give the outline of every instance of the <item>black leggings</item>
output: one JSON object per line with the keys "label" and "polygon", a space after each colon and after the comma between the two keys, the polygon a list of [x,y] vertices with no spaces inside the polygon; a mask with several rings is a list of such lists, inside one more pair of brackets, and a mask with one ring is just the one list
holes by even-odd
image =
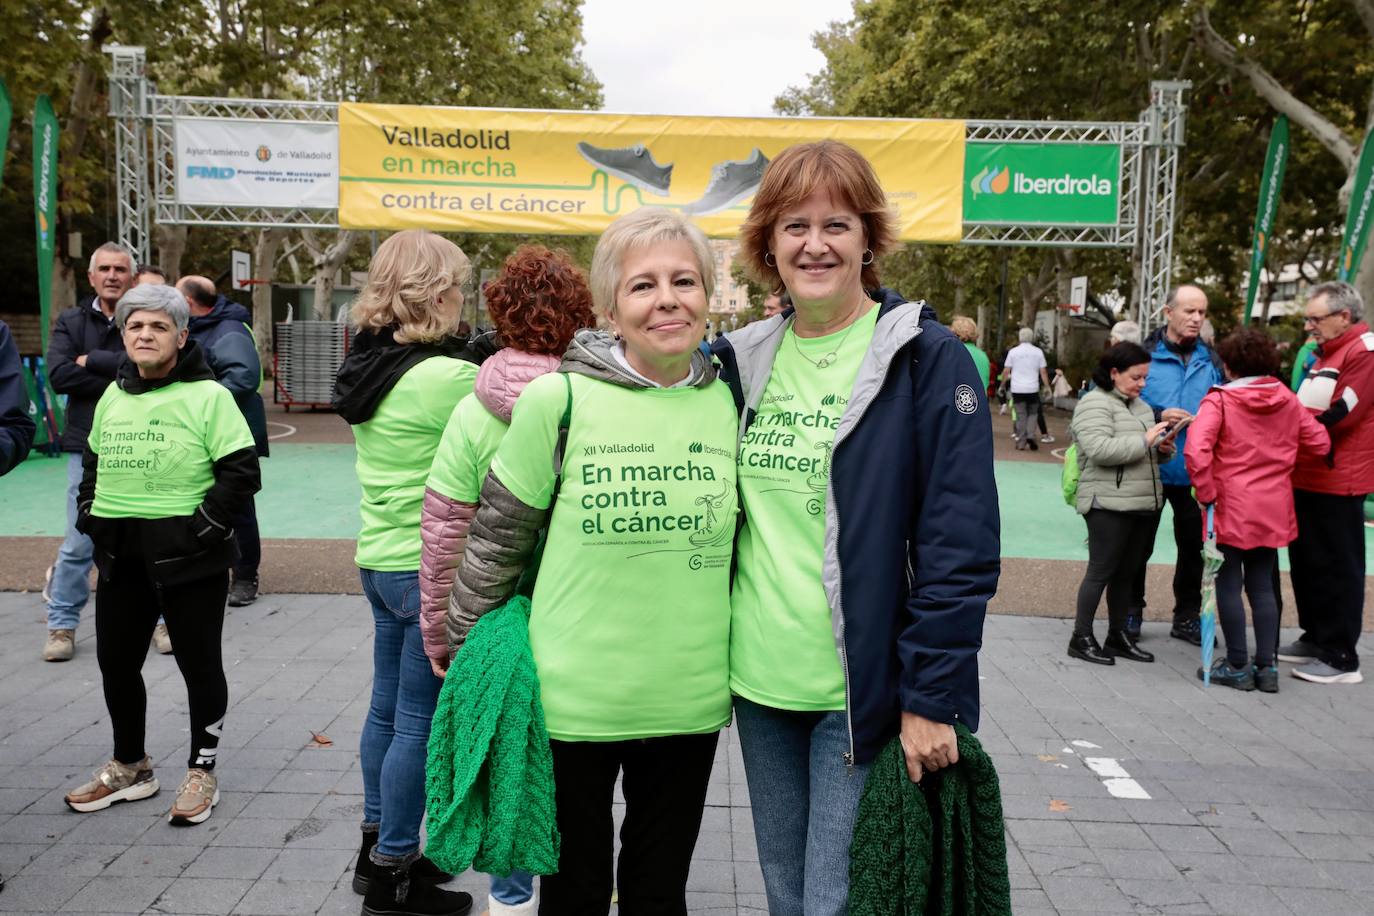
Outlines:
{"label": "black leggings", "polygon": [[[719,732],[610,742],[568,742],[551,739],[558,825],[561,838],[559,873],[541,878],[540,916],[604,916],[610,906],[613,886],[618,889],[619,911],[624,916],[686,916],[685,887],[699,830]],[[618,874],[613,881],[613,795],[617,776],[621,775],[625,806]]]}
{"label": "black leggings", "polygon": [[1234,668],[1244,668],[1250,661],[1247,648],[1245,607],[1242,598],[1242,584],[1253,615],[1256,642],[1255,663],[1261,667],[1273,666],[1279,635],[1279,612],[1275,586],[1275,572],[1277,568],[1277,549],[1264,547],[1245,550],[1227,545],[1218,545],[1226,560],[1216,576],[1216,596],[1219,621],[1226,639],[1228,663]]}
{"label": "black leggings", "polygon": [[1084,516],[1088,528],[1089,558],[1087,570],[1078,591],[1074,632],[1075,636],[1091,635],[1093,622],[1104,588],[1107,593],[1109,630],[1124,630],[1133,591],[1133,584],[1140,566],[1144,564],[1154,531],[1155,518],[1152,513],[1120,512],[1094,508]]}
{"label": "black leggings", "polygon": [[111,574],[99,582],[96,599],[97,656],[114,734],[114,758],[123,764],[134,764],[145,758],[146,691],[141,672],[159,613],[167,625],[175,658],[187,688],[192,740],[188,766],[213,770],[227,706],[227,685],[221,657],[221,638],[228,584],[227,571],[186,584],[157,589],[150,580],[142,558],[115,559]]}

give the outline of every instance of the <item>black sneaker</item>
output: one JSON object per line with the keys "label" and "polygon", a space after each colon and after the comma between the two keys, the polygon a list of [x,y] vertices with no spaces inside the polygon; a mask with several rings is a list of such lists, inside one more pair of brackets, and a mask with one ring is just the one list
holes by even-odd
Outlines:
{"label": "black sneaker", "polygon": [[661,165],[655,161],[650,151],[641,144],[620,148],[599,148],[584,142],[579,142],[576,149],[591,164],[613,176],[621,179],[640,189],[659,196],[668,197],[673,165]]}
{"label": "black sneaker", "polygon": [[1256,664],[1253,668],[1253,673],[1255,685],[1260,692],[1271,693],[1277,693],[1279,689],[1279,673],[1277,667],[1272,665],[1262,667]]}
{"label": "black sneaker", "polygon": [[751,196],[757,191],[770,160],[758,148],[754,148],[749,158],[745,160],[729,160],[715,165],[707,188],[700,199],[685,206],[683,212],[689,215],[703,215],[722,211]]}
{"label": "black sneaker", "polygon": [[1197,618],[1174,622],[1170,632],[1170,636],[1190,643],[1200,647],[1202,642],[1200,622]]}
{"label": "black sneaker", "polygon": [[[1210,683],[1230,687],[1244,691],[1251,691],[1256,689],[1256,681],[1251,667],[1247,665],[1236,668],[1231,667],[1225,657],[1215,660],[1210,670]],[[1200,667],[1197,671],[1198,680],[1205,680],[1208,672]]]}
{"label": "black sneaker", "polygon": [[252,604],[258,596],[259,579],[254,575],[252,578],[234,579],[229,589],[227,605],[231,607],[240,607]]}

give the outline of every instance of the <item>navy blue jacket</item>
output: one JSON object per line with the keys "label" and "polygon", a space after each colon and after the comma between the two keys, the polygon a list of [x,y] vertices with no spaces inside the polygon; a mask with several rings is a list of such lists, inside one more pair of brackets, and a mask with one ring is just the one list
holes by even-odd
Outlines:
{"label": "navy blue jacket", "polygon": [[220,295],[215,306],[207,315],[191,317],[189,325],[189,338],[199,345],[216,380],[231,392],[251,431],[258,457],[266,457],[269,453],[264,404],[259,391],[262,381],[261,363],[250,327],[251,316],[245,307]]}
{"label": "navy blue jacket", "polygon": [[[903,709],[947,725],[959,722],[976,731],[979,719],[978,662],[987,603],[995,592],[1000,569],[1000,521],[994,473],[991,417],[982,380],[968,351],[924,303],[908,303],[888,289],[871,294],[881,304],[877,326],[836,434],[826,506],[827,553],[823,562],[823,578],[846,682],[853,760],[870,762],[897,730]],[[713,347],[742,414],[741,433],[752,422],[776,353],[793,313],[789,311],[719,338]]]}
{"label": "navy blue jacket", "polygon": [[36,433],[36,425],[30,414],[30,401],[24,380],[22,363],[18,349],[5,322],[0,321],[0,475],[7,473],[27,457]]}
{"label": "navy blue jacket", "polygon": [[[81,453],[85,449],[97,402],[114,379],[125,352],[121,337],[112,319],[107,318],[92,298],[60,313],[50,335],[46,359],[49,381],[55,393],[68,395],[66,425],[61,440],[62,451]],[[76,365],[75,359],[83,354],[88,358],[85,366]]]}

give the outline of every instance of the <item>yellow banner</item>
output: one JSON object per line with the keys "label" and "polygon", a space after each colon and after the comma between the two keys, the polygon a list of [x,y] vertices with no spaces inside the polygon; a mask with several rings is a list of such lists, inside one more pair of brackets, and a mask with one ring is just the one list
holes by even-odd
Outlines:
{"label": "yellow banner", "polygon": [[339,107],[339,222],[347,228],[526,233],[598,234],[617,216],[646,204],[682,209],[713,237],[735,236],[768,161],[790,144],[828,138],[852,145],[871,160],[898,216],[903,240],[957,242],[961,236],[965,130],[963,121],[677,117],[592,113],[450,108],[341,103]]}

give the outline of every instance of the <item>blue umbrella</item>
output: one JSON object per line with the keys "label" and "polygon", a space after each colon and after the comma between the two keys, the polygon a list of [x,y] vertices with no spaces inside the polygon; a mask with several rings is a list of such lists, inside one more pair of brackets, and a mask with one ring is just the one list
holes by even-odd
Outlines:
{"label": "blue umbrella", "polygon": [[1214,505],[1208,504],[1206,520],[1206,538],[1202,548],[1203,570],[1200,619],[1201,657],[1204,684],[1209,686],[1215,643],[1215,634],[1217,625],[1216,574],[1225,561],[1217,546],[1214,522]]}

